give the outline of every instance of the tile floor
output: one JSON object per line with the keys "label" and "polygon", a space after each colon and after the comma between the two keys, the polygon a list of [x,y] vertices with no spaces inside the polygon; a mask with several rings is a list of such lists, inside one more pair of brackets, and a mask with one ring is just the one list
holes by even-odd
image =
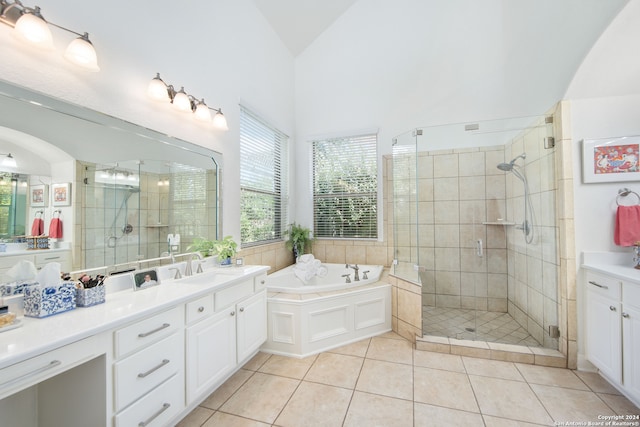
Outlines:
{"label": "tile floor", "polygon": [[[540,346],[541,344],[534,338],[507,313],[493,312],[465,309],[435,307],[431,306],[423,306],[423,334],[461,339],[529,346]],[[466,330],[471,327],[474,331]]]}
{"label": "tile floor", "polygon": [[262,426],[297,427],[325,426],[366,427],[474,426],[501,427],[552,426],[564,421],[584,422],[597,421],[599,415],[639,414],[640,410],[596,374],[561,369],[414,350],[412,344],[392,332],[307,358],[299,359],[259,353],[183,420],[178,427],[257,427]]}

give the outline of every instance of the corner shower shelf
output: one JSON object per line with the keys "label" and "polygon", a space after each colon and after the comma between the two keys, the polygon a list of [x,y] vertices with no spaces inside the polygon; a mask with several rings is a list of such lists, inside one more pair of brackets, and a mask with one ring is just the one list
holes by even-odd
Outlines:
{"label": "corner shower shelf", "polygon": [[484,222],[481,224],[486,225],[498,225],[509,226],[513,226],[517,225],[517,224],[513,222],[501,221],[487,221],[489,222]]}
{"label": "corner shower shelf", "polygon": [[147,228],[158,228],[169,227],[169,225],[167,224],[152,224],[144,226]]}

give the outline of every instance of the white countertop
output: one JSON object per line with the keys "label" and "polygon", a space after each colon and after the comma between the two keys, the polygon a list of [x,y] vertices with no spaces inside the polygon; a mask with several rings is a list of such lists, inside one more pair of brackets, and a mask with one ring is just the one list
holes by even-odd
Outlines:
{"label": "white countertop", "polygon": [[138,291],[126,290],[107,294],[105,303],[90,307],[79,307],[73,310],[42,319],[26,317],[21,317],[24,326],[0,333],[0,369],[46,352],[91,336],[116,328],[152,314],[157,313],[216,290],[227,287],[268,270],[269,266],[246,266],[241,269],[212,269],[196,275],[177,280],[167,281],[157,286]]}
{"label": "white countertop", "polygon": [[70,248],[66,247],[62,247],[58,248],[40,249],[35,249],[27,250],[29,249],[19,250],[9,250],[5,252],[0,252],[0,257],[14,256],[23,255],[31,255],[45,253],[53,252],[70,251]]}
{"label": "white countertop", "polygon": [[603,252],[583,252],[582,268],[613,276],[619,279],[635,283],[640,285],[640,269],[634,269],[633,253]]}

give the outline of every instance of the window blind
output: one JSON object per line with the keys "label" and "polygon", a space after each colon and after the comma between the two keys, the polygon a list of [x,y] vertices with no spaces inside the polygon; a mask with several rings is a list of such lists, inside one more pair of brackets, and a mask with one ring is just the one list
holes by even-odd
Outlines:
{"label": "window blind", "polygon": [[172,224],[178,224],[173,230],[187,239],[209,235],[209,227],[212,223],[211,206],[208,205],[207,194],[207,180],[209,172],[203,169],[187,165],[172,163],[171,168],[171,207],[170,212]]}
{"label": "window blind", "polygon": [[286,228],[288,217],[288,136],[267,123],[245,108],[241,106],[240,123],[240,180],[241,202],[241,242],[244,247],[281,239]]}
{"label": "window blind", "polygon": [[377,238],[377,134],[363,135],[312,141],[313,147],[313,165],[314,233],[315,237],[342,238]]}

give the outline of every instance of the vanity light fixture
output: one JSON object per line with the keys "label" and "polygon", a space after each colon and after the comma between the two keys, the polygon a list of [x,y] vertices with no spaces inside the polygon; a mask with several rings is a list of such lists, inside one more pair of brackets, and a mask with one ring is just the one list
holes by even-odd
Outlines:
{"label": "vanity light fixture", "polygon": [[[176,110],[183,112],[192,112],[196,120],[213,124],[215,128],[227,131],[228,127],[226,119],[220,108],[217,109],[207,106],[203,98],[199,100],[193,96],[186,93],[183,86],[179,91],[176,91],[173,85],[168,85],[163,81],[158,73],[150,82],[147,88],[147,93],[149,97],[157,101],[167,101],[171,103]],[[216,111],[212,119],[211,111]]]}
{"label": "vanity light fixture", "polygon": [[17,164],[15,159],[10,153],[6,154],[0,154],[0,155],[5,156],[6,156],[2,161],[2,166],[10,167],[13,168],[17,167]]}
{"label": "vanity light fixture", "polygon": [[38,6],[32,7],[25,6],[20,0],[11,1],[7,0],[0,0],[0,22],[10,26],[14,28],[12,34],[21,41],[35,47],[46,50],[53,50],[53,39],[49,25],[79,36],[68,45],[64,55],[65,59],[87,70],[96,72],[100,70],[97,63],[97,55],[87,33],[82,34],[45,20]]}

